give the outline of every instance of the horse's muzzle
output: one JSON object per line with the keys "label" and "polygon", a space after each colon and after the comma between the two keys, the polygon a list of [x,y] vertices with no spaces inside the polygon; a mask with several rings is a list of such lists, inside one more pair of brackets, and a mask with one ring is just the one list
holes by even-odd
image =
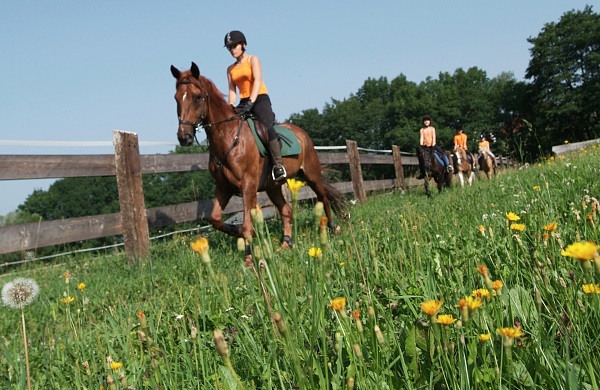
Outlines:
{"label": "horse's muzzle", "polygon": [[180,146],[190,146],[192,145],[194,141],[194,137],[189,133],[184,133],[183,136],[179,136],[179,133],[178,135],[178,139]]}

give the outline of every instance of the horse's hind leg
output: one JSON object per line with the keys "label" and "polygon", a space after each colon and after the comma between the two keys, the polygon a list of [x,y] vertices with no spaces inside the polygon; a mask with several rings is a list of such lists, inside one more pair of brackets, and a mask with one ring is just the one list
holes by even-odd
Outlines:
{"label": "horse's hind leg", "polygon": [[266,191],[269,197],[272,202],[278,209],[282,219],[283,223],[283,229],[282,246],[287,247],[293,245],[292,234],[292,227],[293,211],[291,207],[287,202],[282,194],[282,190],[280,186],[276,186],[268,189]]}

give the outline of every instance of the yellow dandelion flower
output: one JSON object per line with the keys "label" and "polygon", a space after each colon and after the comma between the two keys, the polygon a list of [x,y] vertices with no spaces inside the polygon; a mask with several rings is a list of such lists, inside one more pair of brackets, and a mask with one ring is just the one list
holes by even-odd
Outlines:
{"label": "yellow dandelion flower", "polygon": [[541,188],[539,185],[535,185],[534,187],[533,185],[533,190],[534,190],[538,191],[542,189]]}
{"label": "yellow dandelion flower", "polygon": [[334,310],[338,312],[342,312],[344,309],[346,305],[346,299],[345,297],[341,297],[332,300],[330,305],[332,308]]}
{"label": "yellow dandelion flower", "polygon": [[120,369],[123,365],[124,364],[120,362],[116,362],[114,361],[110,363],[110,368],[114,371],[116,371]]}
{"label": "yellow dandelion flower", "polygon": [[345,262],[340,262],[339,265],[341,267],[343,267],[345,264]]}
{"label": "yellow dandelion flower", "polygon": [[203,237],[199,237],[195,242],[190,243],[190,247],[194,250],[193,251],[199,254],[206,253],[209,249],[209,244],[207,238]]}
{"label": "yellow dandelion flower", "polygon": [[352,311],[352,317],[354,320],[358,320],[360,317],[360,310],[358,309],[356,309]]}
{"label": "yellow dandelion flower", "polygon": [[518,215],[512,212],[508,212],[507,214],[506,212],[506,217],[509,221],[513,222],[518,221],[521,219]]}
{"label": "yellow dandelion flower", "polygon": [[300,190],[306,183],[302,181],[297,180],[293,178],[289,179],[287,179],[287,184],[292,196],[292,200],[297,201],[299,196],[299,192]]}
{"label": "yellow dandelion flower", "polygon": [[209,244],[207,238],[203,237],[199,237],[195,242],[190,243],[190,247],[191,247],[193,251],[200,255],[203,262],[206,263],[210,263],[209,248]]}
{"label": "yellow dandelion flower", "polygon": [[552,222],[544,226],[544,230],[548,232],[553,232],[557,227],[557,222]]}
{"label": "yellow dandelion flower", "polygon": [[482,276],[487,277],[488,275],[488,270],[486,266],[482,264],[480,264],[477,266],[477,270]]}
{"label": "yellow dandelion flower", "polygon": [[483,225],[479,225],[477,228],[478,231],[483,235],[485,235],[485,229]]}
{"label": "yellow dandelion flower", "polygon": [[451,314],[441,314],[443,315],[438,315],[436,321],[439,324],[445,325],[449,325],[457,321]]}
{"label": "yellow dandelion flower", "polygon": [[437,313],[441,308],[443,304],[443,300],[430,300],[425,302],[421,303],[421,308],[423,312],[431,317],[432,316],[436,315]]}
{"label": "yellow dandelion flower", "polygon": [[77,289],[80,291],[82,291],[86,288],[86,284],[82,282],[77,285]]}
{"label": "yellow dandelion flower", "polygon": [[600,284],[586,284],[582,285],[583,292],[586,294],[600,294]]}
{"label": "yellow dandelion flower", "polygon": [[322,255],[322,250],[321,248],[313,247],[311,248],[310,248],[308,252],[309,256],[313,257],[314,258],[320,258]]}
{"label": "yellow dandelion flower", "polygon": [[471,296],[468,296],[464,298],[466,306],[470,309],[468,310],[472,312],[483,306],[483,301],[479,298]]}
{"label": "yellow dandelion flower", "polygon": [[287,179],[287,185],[291,192],[295,192],[299,191],[302,187],[306,185],[306,183],[302,181],[298,180],[297,180],[294,178],[289,178],[291,179]]}
{"label": "yellow dandelion flower", "polygon": [[512,230],[519,231],[524,231],[526,229],[525,224],[513,223],[510,225],[510,229]]}
{"label": "yellow dandelion flower", "polygon": [[597,252],[600,248],[600,246],[588,241],[583,242],[579,242],[569,245],[565,250],[561,251],[561,255],[567,257],[571,257],[581,261],[590,260],[594,259],[594,256],[597,256]]}
{"label": "yellow dandelion flower", "polygon": [[484,334],[480,334],[479,333],[478,338],[480,342],[484,342],[490,340],[491,338],[491,333],[486,333]]}
{"label": "yellow dandelion flower", "polygon": [[481,300],[484,298],[488,298],[489,300],[490,294],[490,293],[488,289],[482,289],[484,288],[481,289],[473,290],[472,295],[473,297],[478,299]]}
{"label": "yellow dandelion flower", "polygon": [[498,292],[500,290],[503,288],[503,282],[500,280],[496,280],[492,282],[492,289]]}
{"label": "yellow dandelion flower", "polygon": [[525,333],[522,332],[520,327],[506,327],[504,328],[499,328],[496,330],[498,334],[498,335],[512,339],[520,337]]}
{"label": "yellow dandelion flower", "polygon": [[61,298],[61,300],[60,301],[65,304],[69,304],[74,301],[75,298],[74,298],[70,296],[66,296],[68,297]]}
{"label": "yellow dandelion flower", "polygon": [[326,227],[328,222],[328,218],[326,216],[322,216],[319,221],[319,225],[321,229],[327,228]]}

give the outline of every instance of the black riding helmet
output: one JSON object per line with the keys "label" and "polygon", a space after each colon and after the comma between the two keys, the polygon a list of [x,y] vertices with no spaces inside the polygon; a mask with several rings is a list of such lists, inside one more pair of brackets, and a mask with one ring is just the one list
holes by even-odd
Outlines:
{"label": "black riding helmet", "polygon": [[243,33],[239,31],[235,30],[231,31],[225,35],[224,42],[224,46],[226,47],[240,43],[247,44],[246,39]]}

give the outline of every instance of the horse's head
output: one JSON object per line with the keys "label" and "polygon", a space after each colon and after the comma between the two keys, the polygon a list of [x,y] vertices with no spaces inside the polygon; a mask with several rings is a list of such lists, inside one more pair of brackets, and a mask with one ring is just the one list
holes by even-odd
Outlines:
{"label": "horse's head", "polygon": [[459,146],[460,145],[455,145],[453,150],[453,154],[461,157],[466,156],[466,152],[463,147]]}
{"label": "horse's head", "polygon": [[182,72],[172,65],[171,70],[172,75],[177,79],[175,98],[177,104],[178,126],[177,137],[181,146],[189,146],[193,144],[196,132],[206,119],[208,114],[208,94],[203,85],[198,67],[193,61],[190,70]]}

